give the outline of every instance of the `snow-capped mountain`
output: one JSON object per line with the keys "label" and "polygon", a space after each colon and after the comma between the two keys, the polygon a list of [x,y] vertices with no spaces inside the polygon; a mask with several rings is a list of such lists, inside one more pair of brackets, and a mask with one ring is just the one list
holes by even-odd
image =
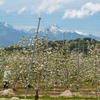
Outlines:
{"label": "snow-capped mountain", "polygon": [[[53,37],[56,37],[57,39],[58,40],[63,39],[63,34],[65,31],[64,39],[70,40],[71,39],[81,38],[90,37],[95,39],[100,40],[100,37],[92,36],[94,35],[89,35],[85,33],[80,32],[76,30],[71,29],[73,30],[66,30],[68,31],[63,30],[60,28],[55,24],[54,24],[50,26],[45,28],[40,32],[42,33],[39,33],[38,37],[41,37],[46,35],[47,33],[47,29],[49,29],[49,34],[50,40],[53,40]],[[35,30],[34,28],[30,30],[29,33],[33,34],[34,36]]]}
{"label": "snow-capped mountain", "polygon": [[4,23],[0,22],[0,27],[12,28],[14,27],[12,26],[6,22],[2,22]]}
{"label": "snow-capped mountain", "polygon": [[[0,22],[0,44],[4,44],[2,45],[5,46],[14,45],[16,43],[14,42],[20,41],[20,38],[24,37],[22,36],[26,36],[28,35],[29,37],[34,36],[37,29],[35,28],[34,28],[27,32],[24,30],[17,30],[13,28],[14,27],[8,24],[9,23]],[[52,25],[43,29],[38,35],[39,38],[43,37],[41,36],[46,36],[47,32],[47,29],[49,29],[49,32],[48,32],[50,39],[48,39],[52,41],[54,37],[58,38],[56,39],[59,40],[63,39],[63,35],[65,31],[64,39],[71,40],[69,39],[83,38],[88,37],[98,40],[100,40],[100,37],[95,37],[97,36],[90,35],[74,30],[66,30],[68,31],[63,30],[60,28],[55,24],[53,25]]]}
{"label": "snow-capped mountain", "polygon": [[61,29],[55,24],[53,25],[48,29],[53,33],[53,34],[55,37],[59,34],[64,32],[65,31]]}
{"label": "snow-capped mountain", "polygon": [[88,36],[88,34],[77,31],[73,29],[72,30],[68,30],[65,32],[69,33],[67,32],[73,33],[77,33],[81,35],[85,35]]}
{"label": "snow-capped mountain", "polygon": [[28,30],[28,33],[33,34],[35,33],[37,29],[36,28],[32,28],[29,32]]}
{"label": "snow-capped mountain", "polygon": [[12,26],[7,23],[3,22],[4,23],[0,22],[0,44],[3,44],[3,46],[14,45],[15,43],[16,42],[20,40],[21,37],[22,39],[22,36],[26,36],[26,33],[22,30],[17,30],[12,27],[14,26]]}
{"label": "snow-capped mountain", "polygon": [[53,40],[53,37],[56,37],[57,39],[58,40],[63,39],[63,35],[64,31],[65,33],[64,37],[65,36],[64,38],[69,40],[72,39],[79,38],[88,37],[88,35],[84,33],[74,30],[66,30],[68,31],[63,30],[60,28],[55,24],[54,24],[50,26],[45,28],[45,30],[44,28],[40,34],[42,35],[46,35],[47,33],[47,29],[49,29],[49,32],[50,40]]}

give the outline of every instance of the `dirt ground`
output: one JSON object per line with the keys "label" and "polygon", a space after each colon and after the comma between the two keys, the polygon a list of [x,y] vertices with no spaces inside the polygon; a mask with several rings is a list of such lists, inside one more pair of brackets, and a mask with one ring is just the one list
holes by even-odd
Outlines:
{"label": "dirt ground", "polygon": [[[100,97],[100,92],[95,93],[97,92],[72,92],[75,94],[81,94],[78,96],[83,97],[97,97],[95,96]],[[45,95],[46,94],[52,96],[50,97],[55,97],[59,96],[62,92],[57,92],[52,91],[48,92],[44,93],[46,92],[39,92],[39,96]],[[14,91],[15,95],[25,96],[25,91]],[[31,95],[35,96],[35,92],[33,91],[28,91],[27,96],[33,96]]]}
{"label": "dirt ground", "polygon": [[[72,93],[79,94],[81,94],[76,96],[87,97],[100,97],[100,92],[74,92]],[[62,92],[51,91],[45,92],[46,91],[40,92],[39,90],[39,96],[46,95],[50,95],[51,97],[55,97],[59,96]],[[16,91],[18,90],[14,91],[16,97],[17,96],[25,96],[25,93],[26,89],[22,90]],[[93,90],[93,88],[89,87],[80,87],[79,91],[80,90]],[[27,94],[27,96],[35,96],[35,91],[28,91]],[[60,90],[65,88],[61,87],[56,87],[57,91],[59,88]],[[0,85],[0,89],[3,89],[2,85],[1,87]],[[52,89],[54,89],[54,87],[49,88]],[[9,88],[11,88],[10,86]]]}

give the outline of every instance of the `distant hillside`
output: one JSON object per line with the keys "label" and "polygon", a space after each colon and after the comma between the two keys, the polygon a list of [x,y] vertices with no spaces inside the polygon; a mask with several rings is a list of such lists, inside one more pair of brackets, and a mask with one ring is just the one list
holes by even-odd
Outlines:
{"label": "distant hillside", "polygon": [[[79,47],[79,53],[84,52],[86,54],[89,52],[88,47],[88,42],[90,46],[91,45],[94,45],[95,47],[96,43],[98,43],[100,42],[94,39],[88,38],[81,38],[83,39],[79,38],[78,39],[68,40],[70,41],[64,40],[64,46],[67,46],[69,50],[67,53],[70,53],[72,51],[76,51],[77,53]],[[63,40],[58,40],[56,41],[50,41],[48,42],[48,46],[53,48],[53,51],[57,46],[58,43],[59,45],[59,50],[62,46],[63,48]],[[16,50],[21,50],[22,48],[23,47],[19,47],[9,46],[11,47],[6,47],[5,50],[8,51],[12,51],[18,49]],[[28,46],[25,48],[28,49]],[[65,52],[66,54],[66,50],[65,48]]]}
{"label": "distant hillside", "polygon": [[[65,32],[64,39],[71,40],[71,39],[84,38],[88,37],[91,38],[98,40],[100,40],[100,37],[95,36],[86,34],[75,30],[66,30],[68,31],[64,30],[63,31],[60,27],[59,29],[59,25],[58,27],[55,23],[54,25],[52,25],[43,29],[41,32],[41,34],[40,32],[38,36],[40,37],[45,36],[46,36],[47,32],[47,29],[49,29],[49,35],[50,39],[48,40],[53,40],[53,37],[56,37],[57,40],[59,40],[63,39],[63,33]],[[32,29],[27,33],[31,33],[31,35],[34,35],[36,29],[32,28],[34,29]]]}
{"label": "distant hillside", "polygon": [[22,36],[26,36],[27,34],[22,30],[17,30],[15,29],[10,25],[6,23],[1,23],[0,21],[0,44],[4,44],[2,45],[5,46],[14,45],[15,43],[15,42],[19,41]]}
{"label": "distant hillside", "polygon": [[[64,40],[64,46],[66,43],[66,46],[68,46],[70,52],[73,51],[78,51],[78,47],[79,48],[79,52],[84,52],[86,54],[89,52],[88,47],[88,42],[90,46],[91,45],[94,45],[95,47],[96,43],[98,43],[100,42],[96,40],[91,38],[79,38],[77,39],[73,39],[68,41]],[[56,45],[57,47],[56,43],[58,43],[60,48],[63,46],[63,40],[59,40],[55,41],[49,41],[49,46],[53,47],[55,50]]]}
{"label": "distant hillside", "polygon": [[[3,22],[4,23],[0,22],[0,44],[3,44],[3,48],[4,47],[11,45],[14,45],[16,41],[17,42],[20,41],[20,37],[21,39],[24,35],[26,37],[28,35],[30,37],[35,35],[36,29],[37,28],[34,28],[27,32],[24,30],[18,30],[13,28],[13,26],[12,26],[7,23]],[[68,31],[63,30],[56,25],[55,24],[49,27],[47,27],[40,32],[38,36],[39,38],[46,35],[47,33],[47,29],[49,29],[49,37],[50,37],[49,41],[52,41],[55,36],[57,40],[59,40],[63,39],[63,32],[65,32],[64,39],[67,40],[65,39],[69,40],[73,39],[80,38],[90,37],[97,40],[100,40],[100,37],[97,37],[92,35],[88,35],[75,30],[66,30]]]}

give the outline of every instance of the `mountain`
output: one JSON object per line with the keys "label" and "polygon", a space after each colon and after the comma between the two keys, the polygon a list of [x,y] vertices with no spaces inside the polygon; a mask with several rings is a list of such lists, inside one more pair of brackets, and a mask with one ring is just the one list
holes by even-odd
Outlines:
{"label": "mountain", "polygon": [[[19,30],[12,28],[14,27],[9,24],[4,22],[2,22],[4,23],[0,22],[0,44],[3,44],[4,47],[7,46],[16,44],[14,43],[20,41],[20,37],[21,39],[24,35],[26,38],[27,34],[29,37],[34,36],[37,29],[35,28],[34,28],[27,32],[24,30]],[[54,37],[58,38],[56,39],[59,40],[63,39],[63,34],[65,31],[64,39],[71,40],[69,39],[83,38],[88,37],[98,40],[100,40],[100,37],[98,37],[91,35],[85,34],[81,32],[74,30],[66,30],[68,31],[63,30],[60,28],[55,24],[54,25],[44,28],[38,35],[39,38],[43,37],[41,36],[46,36],[47,32],[47,29],[49,29],[49,33],[48,31],[50,39],[48,39],[52,41]]]}
{"label": "mountain", "polygon": [[100,37],[95,36],[87,34],[74,30],[67,30],[69,31],[65,31],[65,39],[72,40],[70,39],[82,38],[86,38],[87,37],[92,38],[96,40],[100,40]]}
{"label": "mountain", "polygon": [[[59,40],[63,39],[63,34],[65,31],[64,39],[71,40],[71,39],[82,38],[88,37],[98,40],[100,40],[100,37],[98,37],[91,35],[86,34],[75,30],[66,30],[68,31],[63,30],[60,28],[55,24],[53,25],[45,28],[40,32],[42,33],[39,33],[38,37],[46,36],[47,32],[47,29],[49,29],[49,35],[50,39],[48,39],[52,41],[54,36],[55,38],[56,36],[57,40]],[[33,28],[33,32],[31,29],[31,34],[33,34],[33,36],[35,32]]]}
{"label": "mountain", "polygon": [[17,30],[12,27],[14,26],[12,26],[7,23],[3,22],[4,23],[0,22],[0,44],[4,44],[2,45],[5,46],[14,45],[15,43],[16,42],[20,40],[21,37],[22,39],[22,36],[26,36],[26,32],[23,30]]}
{"label": "mountain", "polygon": [[36,28],[32,28],[29,32],[28,30],[28,33],[33,35],[36,31],[37,29]]}
{"label": "mountain", "polygon": [[51,35],[53,37],[54,37],[58,38],[56,39],[59,40],[63,39],[63,33],[66,33],[64,35],[64,39],[71,40],[71,39],[82,38],[88,37],[98,40],[100,40],[100,37],[98,37],[91,35],[86,34],[75,30],[66,30],[68,31],[63,30],[56,25],[55,24],[51,26],[46,28],[43,30],[42,29],[43,34],[46,34],[47,33],[47,29],[49,29],[49,35],[52,41]]}

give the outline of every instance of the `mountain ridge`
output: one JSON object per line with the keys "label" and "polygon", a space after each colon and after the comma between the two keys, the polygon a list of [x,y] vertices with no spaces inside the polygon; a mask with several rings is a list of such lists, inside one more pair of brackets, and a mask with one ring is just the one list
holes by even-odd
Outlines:
{"label": "mountain ridge", "polygon": [[[0,22],[0,44],[3,44],[4,47],[11,45],[13,45],[16,43],[14,42],[20,41],[20,37],[21,39],[24,35],[26,37],[27,35],[31,37],[32,36],[34,36],[37,29],[35,28],[33,28],[27,32],[28,31],[21,29],[23,30],[20,30],[13,28],[13,26],[9,24],[4,22]],[[56,36],[57,40],[59,40],[63,39],[63,34],[65,31],[64,39],[70,40],[72,39],[81,38],[90,37],[97,40],[100,40],[100,37],[95,37],[97,36],[90,35],[74,30],[62,30],[60,27],[55,24],[52,25],[43,29],[38,35],[39,38],[43,37],[41,36],[46,36],[47,32],[47,29],[49,29],[49,33],[48,31],[50,39],[48,39],[52,41],[54,36],[55,38]]]}

